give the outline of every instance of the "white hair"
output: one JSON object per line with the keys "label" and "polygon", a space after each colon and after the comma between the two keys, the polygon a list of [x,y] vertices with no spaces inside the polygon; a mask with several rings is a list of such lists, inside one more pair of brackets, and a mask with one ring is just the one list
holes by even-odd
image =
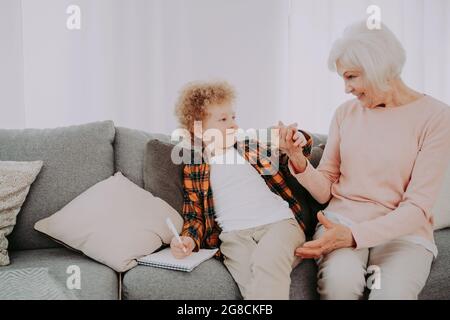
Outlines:
{"label": "white hair", "polygon": [[380,90],[384,91],[388,90],[387,80],[399,77],[401,73],[406,60],[406,56],[404,48],[397,38],[387,26],[381,23],[381,29],[376,29],[370,30],[367,26],[365,21],[352,24],[345,29],[343,35],[335,41],[330,52],[328,63],[329,69],[336,72],[336,62],[338,61],[346,67],[362,69],[369,84]]}

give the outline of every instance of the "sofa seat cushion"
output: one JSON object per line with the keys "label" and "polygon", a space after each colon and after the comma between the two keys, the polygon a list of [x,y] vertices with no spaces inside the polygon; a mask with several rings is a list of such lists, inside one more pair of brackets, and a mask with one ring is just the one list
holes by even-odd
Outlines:
{"label": "sofa seat cushion", "polygon": [[[205,300],[219,300],[224,299],[231,300],[242,299],[239,289],[223,263],[215,259],[211,259],[201,264],[190,273],[151,267],[142,266],[138,266],[125,273],[123,279],[123,299],[132,300],[138,300],[143,299],[152,300],[156,299]],[[292,280],[290,294],[290,299],[301,300],[317,299],[318,297],[316,290],[316,266],[313,260],[305,260],[294,269],[291,275]]]}
{"label": "sofa seat cushion", "polygon": [[183,300],[231,300],[241,299],[240,292],[232,277],[226,268],[223,263],[213,258],[202,263],[191,272],[185,272],[145,266],[138,266],[130,270],[123,275],[122,296],[123,299],[132,300],[176,299]]}
{"label": "sofa seat cushion", "polygon": [[438,255],[432,265],[430,274],[426,284],[419,296],[419,299],[426,300],[449,300],[450,298],[450,228],[434,231],[435,240],[438,250]]}
{"label": "sofa seat cushion", "polygon": [[319,299],[319,296],[317,292],[317,267],[315,261],[311,259],[305,259],[293,270],[291,274],[290,300],[312,300]]}
{"label": "sofa seat cushion", "polygon": [[[12,283],[23,283],[23,287],[13,287],[14,291],[4,292],[0,291],[0,300],[7,299],[33,299],[38,291],[42,289],[42,297],[53,297],[57,299],[102,300],[114,300],[119,298],[119,282],[118,274],[111,269],[84,256],[64,248],[53,248],[51,249],[42,249],[30,250],[10,251],[10,256],[11,264],[0,268],[0,277],[3,272],[7,272],[8,280]],[[80,289],[77,289],[76,275],[78,267],[80,278]],[[23,281],[25,277],[34,280],[30,282]],[[69,288],[67,285],[69,281]]]}

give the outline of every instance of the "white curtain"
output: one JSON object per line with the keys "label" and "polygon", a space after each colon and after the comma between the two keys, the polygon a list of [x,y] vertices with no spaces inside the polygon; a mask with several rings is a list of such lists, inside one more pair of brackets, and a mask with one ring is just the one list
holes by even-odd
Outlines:
{"label": "white curtain", "polygon": [[[177,125],[173,112],[176,97],[181,86],[190,81],[224,79],[233,84],[238,94],[237,104],[238,118],[242,128],[264,128],[279,119],[289,122],[296,121],[304,128],[316,132],[326,133],[334,109],[349,97],[344,94],[342,81],[326,68],[326,59],[332,42],[347,24],[367,17],[366,8],[372,3],[380,6],[382,20],[393,29],[405,46],[408,56],[404,77],[408,84],[450,104],[450,0],[389,0],[384,1],[344,0],[52,0],[0,0],[0,127],[54,127],[110,119],[118,125],[154,132],[170,133]],[[66,11],[71,4],[81,8],[81,30],[69,30],[65,25],[70,15]]]}
{"label": "white curtain", "polygon": [[[179,89],[187,82],[195,80],[226,80],[235,86],[238,94],[237,107],[242,127],[265,127],[272,124],[277,117],[277,109],[280,104],[286,104],[287,88],[285,84],[287,56],[288,1],[269,0],[29,0],[0,0],[0,11],[8,9],[1,1],[20,3],[21,7],[19,16],[23,31],[20,35],[23,46],[23,77],[24,102],[15,106],[3,104],[0,108],[12,117],[12,108],[24,108],[21,123],[24,127],[54,127],[107,119],[111,119],[118,125],[154,132],[171,132],[177,124],[174,114],[174,106]],[[81,10],[81,30],[68,30],[65,24],[70,15],[65,10],[71,5],[78,5]],[[10,126],[8,119],[2,118],[0,126]]]}
{"label": "white curtain", "polygon": [[327,65],[328,53],[333,42],[347,25],[358,20],[365,20],[370,16],[365,12],[370,5],[376,5],[380,8],[381,19],[397,36],[405,47],[407,59],[403,74],[404,81],[415,89],[433,96],[450,105],[450,0],[302,0],[291,0],[289,35],[289,102],[283,111],[283,116],[298,119],[299,125],[314,132],[327,133],[329,124],[334,111],[340,104],[353,97],[345,94],[343,82],[336,73],[329,72]]}
{"label": "white curtain", "polygon": [[25,119],[23,83],[23,76],[22,37],[21,10],[20,1],[10,0],[0,0],[0,128],[21,128],[25,126]]}

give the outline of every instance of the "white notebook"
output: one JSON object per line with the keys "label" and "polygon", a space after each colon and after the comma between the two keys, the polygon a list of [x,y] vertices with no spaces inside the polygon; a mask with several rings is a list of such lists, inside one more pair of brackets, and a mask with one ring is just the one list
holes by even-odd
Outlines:
{"label": "white notebook", "polygon": [[201,263],[209,259],[214,256],[218,249],[201,249],[197,252],[193,252],[188,256],[182,259],[178,259],[173,256],[170,250],[170,247],[169,247],[162,250],[144,257],[137,259],[138,265],[144,265],[181,271],[190,272]]}

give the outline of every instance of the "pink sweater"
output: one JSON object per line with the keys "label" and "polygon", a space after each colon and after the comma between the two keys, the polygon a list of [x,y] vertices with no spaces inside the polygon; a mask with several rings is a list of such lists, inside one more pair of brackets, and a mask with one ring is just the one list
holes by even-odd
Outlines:
{"label": "pink sweater", "polygon": [[331,200],[326,210],[337,214],[352,222],[351,229],[358,248],[370,248],[400,237],[411,236],[418,237],[434,245],[433,230],[433,215],[431,211],[438,195],[445,171],[450,161],[450,107],[428,95],[413,102],[399,107],[369,109],[362,106],[357,99],[346,102],[337,109],[332,120],[327,143],[320,163],[316,170],[309,162],[304,173],[295,174],[291,166],[291,171],[302,185],[321,203]]}

